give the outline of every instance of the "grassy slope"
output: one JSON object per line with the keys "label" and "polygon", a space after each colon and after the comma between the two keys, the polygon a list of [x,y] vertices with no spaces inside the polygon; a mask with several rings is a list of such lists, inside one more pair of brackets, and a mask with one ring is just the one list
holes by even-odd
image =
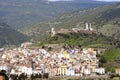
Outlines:
{"label": "grassy slope", "polygon": [[[118,58],[119,60],[120,56],[120,49],[113,49],[106,51],[104,55],[104,56],[108,61],[112,61]],[[119,56],[118,57],[118,55],[119,55]]]}
{"label": "grassy slope", "polygon": [[106,62],[101,65],[106,68],[107,72],[108,71],[116,72],[115,71],[116,68],[120,68],[120,48],[113,48],[111,49],[110,49],[106,51],[105,52],[103,55],[104,58]]}
{"label": "grassy slope", "polygon": [[59,43],[64,43],[70,46],[74,46],[73,47],[81,45],[82,46],[86,47],[90,47],[101,48],[99,47],[104,48],[110,48],[114,47],[114,48],[119,46],[120,44],[120,43],[115,40],[113,40],[110,38],[106,37],[101,34],[91,33],[93,34],[83,33],[71,33],[67,34],[58,34],[53,37],[47,36],[47,37],[43,39],[41,44],[47,44],[52,43],[50,44]]}

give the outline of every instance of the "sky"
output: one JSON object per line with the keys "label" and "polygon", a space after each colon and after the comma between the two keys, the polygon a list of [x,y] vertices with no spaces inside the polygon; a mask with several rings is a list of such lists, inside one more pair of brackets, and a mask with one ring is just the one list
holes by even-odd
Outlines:
{"label": "sky", "polygon": [[111,2],[116,1],[114,2],[119,1],[120,1],[120,0],[97,0],[95,1],[100,1]]}
{"label": "sky", "polygon": [[[99,1],[110,2],[114,2],[118,1],[119,3],[120,0],[93,0],[95,1]],[[50,1],[54,2],[57,1],[75,1],[73,0],[47,0]]]}
{"label": "sky", "polygon": [[50,1],[54,1],[52,2],[57,1],[74,1],[72,0],[47,0]]}

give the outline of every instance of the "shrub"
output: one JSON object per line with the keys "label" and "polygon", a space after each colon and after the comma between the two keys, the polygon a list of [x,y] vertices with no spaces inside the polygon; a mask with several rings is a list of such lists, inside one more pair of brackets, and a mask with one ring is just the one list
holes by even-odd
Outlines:
{"label": "shrub", "polygon": [[49,74],[48,73],[44,73],[43,76],[43,78],[49,78]]}

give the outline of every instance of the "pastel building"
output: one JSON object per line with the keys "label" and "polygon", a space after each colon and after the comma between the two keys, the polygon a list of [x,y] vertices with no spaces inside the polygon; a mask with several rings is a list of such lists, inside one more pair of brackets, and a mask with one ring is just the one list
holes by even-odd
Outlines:
{"label": "pastel building", "polygon": [[61,74],[59,75],[66,75],[67,73],[67,66],[66,65],[62,65],[60,68],[61,70]]}
{"label": "pastel building", "polygon": [[0,71],[3,70],[5,70],[8,74],[10,72],[11,66],[10,66],[6,64],[1,64],[0,67]]}
{"label": "pastel building", "polygon": [[69,67],[67,70],[67,76],[75,76],[75,69],[73,67]]}
{"label": "pastel building", "polygon": [[[12,74],[18,74],[24,73],[30,75],[32,74],[32,68],[26,65],[19,64],[15,66],[15,73],[14,72],[13,70]],[[18,73],[16,73],[16,72],[17,72]]]}
{"label": "pastel building", "polygon": [[96,67],[95,72],[101,74],[105,74],[105,68],[97,68]]}
{"label": "pastel building", "polygon": [[120,75],[120,69],[115,69],[115,73],[119,75]]}
{"label": "pastel building", "polygon": [[91,74],[91,70],[89,69],[84,69],[84,75],[90,75]]}

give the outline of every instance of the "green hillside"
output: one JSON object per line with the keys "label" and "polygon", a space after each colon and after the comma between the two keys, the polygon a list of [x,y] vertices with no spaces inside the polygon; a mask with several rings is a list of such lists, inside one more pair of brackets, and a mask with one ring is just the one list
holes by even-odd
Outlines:
{"label": "green hillside", "polygon": [[50,20],[50,21],[42,23],[28,29],[23,29],[22,31],[23,33],[36,38],[36,36],[38,40],[46,31],[50,30],[51,27],[54,27],[56,30],[62,28],[71,28],[75,27],[79,28],[83,28],[85,27],[85,23],[88,22],[92,24],[92,26],[95,30],[100,32],[104,34],[104,35],[111,36],[115,38],[120,39],[120,34],[119,36],[120,32],[120,3],[116,4],[110,5],[108,5],[100,7],[90,9],[86,10],[71,12],[73,13],[64,14]]}
{"label": "green hillside", "polygon": [[32,26],[39,23],[47,20],[52,18],[53,17],[54,17],[59,14],[66,13],[64,12],[69,12],[73,11],[78,10],[94,7],[106,4],[108,3],[101,3],[97,2],[91,3],[93,1],[86,1],[82,0],[73,2],[49,2],[51,3],[45,2],[48,0],[0,0],[0,19],[2,19],[2,20],[13,28],[15,29],[19,29],[19,28]]}
{"label": "green hillside", "polygon": [[111,37],[107,37],[99,33],[94,33],[90,34],[88,33],[84,33],[78,32],[80,33],[75,33],[59,34],[61,33],[54,35],[56,36],[51,37],[49,34],[45,37],[42,40],[39,44],[39,46],[44,46],[46,44],[61,44],[61,43],[67,46],[68,47],[72,48],[77,47],[77,48],[79,47],[83,48],[81,47],[85,48],[84,47],[88,48],[86,47],[91,48],[89,47],[94,48],[98,49],[101,48],[102,48],[106,50],[103,54],[97,54],[97,56],[100,60],[100,65],[98,66],[106,68],[106,71],[109,71],[114,72],[115,70],[115,68],[120,68],[120,64],[117,63],[120,63],[120,41],[116,40]]}
{"label": "green hillside", "polygon": [[11,28],[6,24],[2,22],[0,22],[0,47],[2,47],[6,45],[6,46],[9,45],[17,45],[21,43],[22,42],[26,41],[27,39],[27,37],[17,31],[16,31]]}
{"label": "green hillside", "polygon": [[[63,43],[73,47],[76,46],[88,47],[101,48],[105,48],[107,49],[104,54],[100,55],[97,55],[98,57],[100,56],[100,65],[98,66],[105,67],[107,71],[111,71],[114,72],[115,70],[115,68],[120,68],[120,57],[119,59],[120,51],[120,43],[118,40],[120,40],[120,3],[117,4],[104,6],[91,9],[87,10],[80,11],[76,11],[71,13],[61,15],[55,18],[50,20],[51,21],[46,22],[36,25],[35,26],[28,29],[28,28],[21,30],[24,34],[26,34],[34,39],[39,41],[42,38],[40,37],[44,38],[40,44],[38,45],[43,45],[49,43],[49,44],[56,43]],[[67,34],[58,34],[56,35],[57,36],[51,37],[47,35],[46,37],[42,35],[46,35],[46,32],[49,32],[52,26],[53,28],[54,26],[55,30],[59,30],[61,28],[74,28],[72,27],[81,28],[85,28],[85,23],[88,22],[92,23],[92,27],[97,31],[103,33],[101,34],[83,34],[79,33],[79,34],[72,33],[65,35]],[[114,39],[115,37],[117,40]]]}
{"label": "green hillside", "polygon": [[[104,54],[102,56],[100,62],[103,63],[99,66],[105,67],[107,71],[115,72],[116,67],[117,68],[120,68],[120,63],[119,65],[120,61],[120,48],[112,48],[107,50],[106,50]],[[108,65],[109,65],[109,66],[108,67]]]}
{"label": "green hillside", "polygon": [[57,44],[64,43],[66,45],[74,47],[79,46],[86,47],[101,48],[115,48],[120,47],[120,42],[116,40],[111,38],[112,37],[107,37],[99,33],[80,33],[82,32],[77,33],[71,32],[73,33],[66,33],[68,34],[60,33],[59,33],[52,37],[48,34],[47,36],[43,38],[40,44],[40,45],[49,44]]}

